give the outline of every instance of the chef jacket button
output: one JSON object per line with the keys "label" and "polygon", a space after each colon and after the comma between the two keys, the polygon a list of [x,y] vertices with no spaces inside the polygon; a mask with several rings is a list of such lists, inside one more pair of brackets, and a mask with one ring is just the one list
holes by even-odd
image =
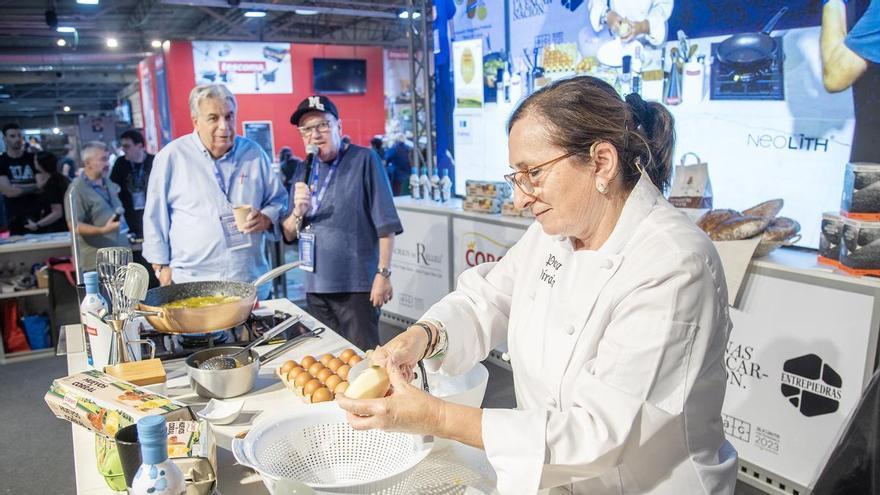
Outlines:
{"label": "chef jacket button", "polygon": [[510,362],[510,358],[509,354],[505,352],[501,354],[501,359],[506,362]]}
{"label": "chef jacket button", "polygon": [[546,402],[549,407],[553,408],[557,407],[557,402],[555,398],[551,397],[549,397]]}
{"label": "chef jacket button", "polygon": [[566,333],[569,335],[573,335],[575,332],[575,328],[573,325],[569,325],[566,329]]}
{"label": "chef jacket button", "polygon": [[612,261],[608,259],[604,259],[600,264],[600,267],[605,270],[610,269],[614,266]]}

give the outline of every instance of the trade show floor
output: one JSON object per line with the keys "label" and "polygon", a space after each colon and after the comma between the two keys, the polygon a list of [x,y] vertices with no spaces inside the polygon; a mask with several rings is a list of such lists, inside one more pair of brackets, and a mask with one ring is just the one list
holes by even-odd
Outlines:
{"label": "trade show floor", "polygon": [[[0,490],[0,495],[28,495],[32,494],[75,495],[73,454],[69,423],[57,419],[43,402],[43,397],[54,379],[66,375],[66,360],[63,356],[47,358],[0,365],[0,396],[3,402],[3,419],[0,433],[0,479],[4,480]],[[483,407],[513,407],[515,401],[512,376],[510,372],[486,361],[490,376]],[[400,329],[380,322],[380,338],[383,343],[395,335]],[[763,492],[739,482],[735,495],[763,495]]]}

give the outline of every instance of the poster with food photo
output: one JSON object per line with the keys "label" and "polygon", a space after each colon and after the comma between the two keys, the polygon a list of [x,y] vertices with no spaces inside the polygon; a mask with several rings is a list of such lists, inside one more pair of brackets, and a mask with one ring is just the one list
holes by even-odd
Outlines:
{"label": "poster with food photo", "polygon": [[454,85],[455,105],[457,109],[483,109],[483,69],[482,65],[483,55],[482,39],[474,39],[472,40],[458,41],[453,43]]}

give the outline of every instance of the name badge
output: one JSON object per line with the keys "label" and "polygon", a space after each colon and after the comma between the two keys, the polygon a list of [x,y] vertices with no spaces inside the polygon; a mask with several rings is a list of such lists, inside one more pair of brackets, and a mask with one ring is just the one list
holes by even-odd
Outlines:
{"label": "name badge", "polygon": [[136,191],[131,193],[133,205],[134,210],[145,210],[146,195],[145,191]]}
{"label": "name badge", "polygon": [[229,250],[238,250],[251,247],[250,235],[239,231],[232,213],[228,213],[221,215],[220,220],[226,245]]}
{"label": "name badge", "polygon": [[309,229],[307,229],[299,233],[298,239],[299,255],[300,261],[304,262],[298,267],[301,269],[308,272],[315,272],[315,249],[316,237],[314,232]]}

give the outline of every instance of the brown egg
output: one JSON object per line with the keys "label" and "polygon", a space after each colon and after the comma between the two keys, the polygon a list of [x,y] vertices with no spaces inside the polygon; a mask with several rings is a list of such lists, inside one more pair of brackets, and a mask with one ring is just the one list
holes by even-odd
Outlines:
{"label": "brown egg", "polygon": [[296,366],[287,372],[287,380],[290,381],[295,381],[295,380],[300,374],[305,373],[304,369],[298,366]]}
{"label": "brown egg", "polygon": [[310,355],[305,355],[300,361],[300,366],[304,368],[304,369],[308,369],[317,361],[314,357]]}
{"label": "brown egg", "polygon": [[334,359],[333,355],[329,353],[328,353],[321,356],[320,361],[325,367],[329,364],[328,363]]}
{"label": "brown egg", "polygon": [[355,354],[355,351],[349,348],[348,348],[344,350],[339,354],[339,359],[343,361],[343,362],[347,362],[350,357]]}
{"label": "brown egg", "polygon": [[311,403],[316,403],[329,401],[333,400],[334,396],[332,392],[326,387],[322,387],[315,390],[311,395]]}
{"label": "brown egg", "polygon": [[327,378],[333,375],[333,371],[328,368],[322,368],[318,373],[316,377],[319,380],[323,383],[326,383]]}
{"label": "brown egg", "polygon": [[314,378],[308,373],[301,373],[294,379],[294,384],[298,389],[302,389],[307,383]]}
{"label": "brown egg", "polygon": [[320,370],[326,368],[323,364],[319,362],[314,362],[308,369],[308,370],[311,375],[316,377],[318,373]]}
{"label": "brown egg", "polygon": [[303,389],[303,393],[306,397],[310,395],[315,391],[323,386],[319,380],[314,378],[306,383]]}
{"label": "brown egg", "polygon": [[338,396],[339,395],[344,395],[344,394],[347,389],[349,385],[349,382],[345,381],[341,381],[334,389],[334,394]]}
{"label": "brown egg", "polygon": [[355,354],[351,356],[347,362],[348,366],[353,366],[359,362],[362,361],[363,358]]}
{"label": "brown egg", "polygon": [[344,364],[345,364],[343,360],[339,358],[335,358],[329,362],[326,366],[332,371],[335,372],[338,368]]}
{"label": "brown egg", "polygon": [[335,390],[336,385],[337,385],[343,381],[338,375],[332,374],[324,381],[324,385],[331,390]]}
{"label": "brown egg", "polygon": [[349,371],[350,371],[351,367],[350,365],[346,364],[341,366],[336,370],[336,374],[340,376],[343,380],[347,380]]}
{"label": "brown egg", "polygon": [[297,366],[296,362],[292,360],[287,360],[289,361],[284,362],[280,368],[280,374],[283,375],[287,375],[291,369]]}

